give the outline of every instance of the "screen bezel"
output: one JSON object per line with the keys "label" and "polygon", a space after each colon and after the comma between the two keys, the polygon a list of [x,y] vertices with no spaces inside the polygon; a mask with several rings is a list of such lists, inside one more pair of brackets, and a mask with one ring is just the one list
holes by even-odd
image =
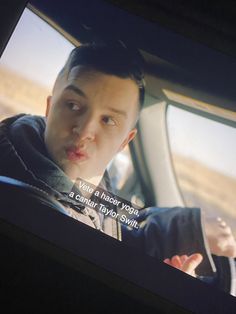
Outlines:
{"label": "screen bezel", "polygon": [[[46,210],[39,213],[36,222],[32,211],[26,208],[21,209],[28,218],[27,222],[22,222],[15,209],[7,211],[1,208],[1,232],[15,238],[19,238],[23,231],[24,236],[21,237],[21,241],[25,242],[26,238],[31,240],[29,244],[38,249],[39,242],[43,253],[50,255],[73,268],[77,271],[82,271],[110,285],[116,285],[118,289],[122,282],[127,288],[126,293],[142,299],[152,305],[159,304],[160,300],[154,296],[169,300],[188,310],[202,312],[211,309],[216,313],[227,307],[235,306],[235,300],[230,296],[167,266],[162,263],[151,258],[143,255],[123,245],[119,242],[97,232],[64,216],[59,213]],[[28,1],[20,1],[11,5],[7,5],[5,11],[1,9],[1,18],[3,25],[0,46],[2,52],[9,38]],[[112,263],[118,260],[122,256],[127,262],[127,270],[124,269],[122,263]],[[45,225],[49,226],[53,224],[53,231],[50,227],[45,234]],[[73,243],[74,237],[84,240]],[[62,239],[60,234],[65,234],[68,236]],[[141,263],[135,264],[138,259]],[[140,275],[137,280],[137,273]],[[65,253],[67,257],[65,260]],[[186,298],[186,291],[188,294]]]}

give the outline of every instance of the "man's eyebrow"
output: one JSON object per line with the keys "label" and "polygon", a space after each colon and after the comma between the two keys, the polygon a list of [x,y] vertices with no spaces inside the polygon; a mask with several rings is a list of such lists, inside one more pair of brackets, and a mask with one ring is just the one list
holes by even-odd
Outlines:
{"label": "man's eyebrow", "polygon": [[127,118],[127,113],[125,111],[110,107],[106,109],[108,109],[109,110],[120,115],[125,116],[123,117]]}
{"label": "man's eyebrow", "polygon": [[[65,89],[65,91],[68,90],[74,91],[76,93],[81,96],[85,98],[87,98],[86,94],[80,89],[77,87],[71,84],[72,85],[68,85]],[[124,116],[126,119],[127,117],[127,113],[125,111],[118,109],[110,107],[107,108],[107,109],[117,114]]]}
{"label": "man's eyebrow", "polygon": [[77,87],[71,84],[72,85],[68,85],[65,89],[65,91],[68,90],[72,91],[85,98],[87,98],[86,94],[80,89]]}

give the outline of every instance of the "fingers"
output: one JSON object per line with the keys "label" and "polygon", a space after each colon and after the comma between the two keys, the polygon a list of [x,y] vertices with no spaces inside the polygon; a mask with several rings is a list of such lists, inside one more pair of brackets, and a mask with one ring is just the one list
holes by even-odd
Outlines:
{"label": "fingers", "polygon": [[203,258],[201,254],[197,253],[195,253],[188,257],[183,264],[182,268],[182,272],[183,271],[191,275],[195,275],[195,270],[199,265],[202,262]]}
{"label": "fingers", "polygon": [[180,256],[180,258],[183,265],[188,258],[188,256],[187,255],[184,255]]}
{"label": "fingers", "polygon": [[195,270],[200,263],[201,263],[203,258],[201,254],[197,253],[195,253],[188,257],[189,256],[185,255],[180,256],[176,255],[169,259],[169,258],[164,259],[164,262],[169,265],[187,273],[187,274],[191,275],[195,277]]}
{"label": "fingers", "polygon": [[182,265],[182,263],[180,257],[177,255],[176,255],[171,258],[171,262],[172,266],[176,268],[181,269]]}
{"label": "fingers", "polygon": [[223,219],[219,217],[217,217],[217,219],[219,226],[225,234],[231,234],[231,228],[227,225],[225,221],[221,220]]}
{"label": "fingers", "polygon": [[226,222],[221,219],[223,218],[217,217],[217,220],[221,229],[222,229],[222,234],[221,243],[219,243],[219,247],[221,247],[221,251],[219,255],[221,255],[229,257],[236,257],[236,242],[231,229],[226,223]]}
{"label": "fingers", "polygon": [[235,258],[236,256],[236,241],[232,231],[230,227],[221,217],[217,217],[216,219],[208,219],[206,225],[206,233],[210,249],[212,254],[219,256],[231,257]]}
{"label": "fingers", "polygon": [[166,258],[166,260],[165,258],[163,262],[171,266],[172,266],[171,263],[170,259],[168,258]]}
{"label": "fingers", "polygon": [[230,258],[235,258],[236,256],[236,242],[233,246],[233,243],[232,245],[228,245],[225,249],[223,254],[225,254],[222,256],[232,257]]}
{"label": "fingers", "polygon": [[181,259],[182,258],[176,255],[174,256],[170,259],[168,258],[164,259],[164,263],[165,263],[171,266],[179,269],[181,268],[183,263]]}

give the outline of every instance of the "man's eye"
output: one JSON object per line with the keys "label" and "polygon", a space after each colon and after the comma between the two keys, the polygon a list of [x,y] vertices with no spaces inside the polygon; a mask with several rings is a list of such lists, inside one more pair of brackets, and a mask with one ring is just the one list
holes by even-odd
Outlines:
{"label": "man's eye", "polygon": [[69,108],[74,111],[78,111],[82,108],[81,107],[80,105],[73,102],[68,102]]}
{"label": "man's eye", "polygon": [[102,119],[103,123],[107,125],[113,126],[116,125],[116,124],[113,118],[112,118],[108,116],[104,116]]}

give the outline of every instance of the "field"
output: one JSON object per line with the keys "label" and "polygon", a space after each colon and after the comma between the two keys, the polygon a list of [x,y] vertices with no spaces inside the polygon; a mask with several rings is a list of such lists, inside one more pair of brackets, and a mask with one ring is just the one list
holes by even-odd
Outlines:
{"label": "field", "polygon": [[43,115],[46,107],[46,97],[50,94],[50,90],[32,81],[22,77],[18,74],[13,72],[5,67],[1,66],[0,69],[0,121],[4,118],[15,114],[22,113],[27,113]]}
{"label": "field", "polygon": [[202,208],[207,214],[207,216],[219,216],[224,219],[231,227],[236,238],[236,179],[213,170],[198,162],[182,156],[175,155],[173,159],[180,189],[188,206],[196,206]]}

